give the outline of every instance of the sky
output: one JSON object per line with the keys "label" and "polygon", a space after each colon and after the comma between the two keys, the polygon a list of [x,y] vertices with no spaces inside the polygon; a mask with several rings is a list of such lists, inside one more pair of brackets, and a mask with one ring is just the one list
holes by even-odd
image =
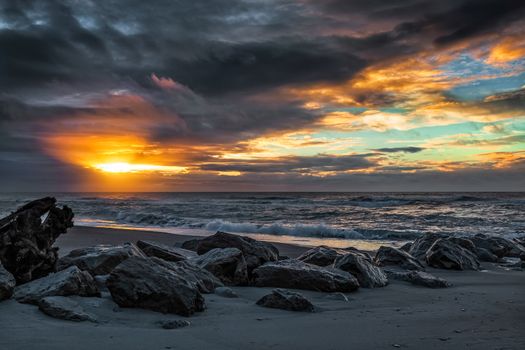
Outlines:
{"label": "sky", "polygon": [[0,191],[490,191],[525,191],[525,0],[196,0],[174,1],[110,0],[106,1],[72,0],[58,1],[0,0]]}

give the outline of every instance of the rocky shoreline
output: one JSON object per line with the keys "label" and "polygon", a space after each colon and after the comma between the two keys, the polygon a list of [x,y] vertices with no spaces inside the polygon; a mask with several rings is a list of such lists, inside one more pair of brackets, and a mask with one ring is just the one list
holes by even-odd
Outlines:
{"label": "rocky shoreline", "polygon": [[68,207],[57,208],[53,198],[44,198],[25,205],[0,221],[0,300],[13,299],[20,303],[36,305],[44,315],[64,320],[97,324],[105,322],[98,315],[94,306],[112,302],[114,310],[131,308],[148,310],[190,318],[190,323],[182,319],[160,322],[159,326],[165,330],[190,326],[191,318],[209,310],[208,295],[234,299],[239,297],[238,290],[244,288],[265,290],[265,294],[253,302],[252,307],[317,313],[324,308],[307,297],[311,290],[331,298],[343,300],[362,289],[380,290],[395,282],[418,288],[440,289],[453,287],[454,283],[434,274],[440,271],[479,271],[483,264],[521,271],[525,258],[523,241],[478,235],[473,237],[448,237],[440,235],[426,235],[401,248],[383,247],[373,254],[352,248],[336,249],[324,246],[312,248],[295,257],[281,255],[278,248],[272,244],[223,232],[200,239],[194,239],[175,245],[146,239],[114,245],[100,244],[74,249],[59,258],[58,248],[53,246],[57,238],[72,226],[73,213]]}

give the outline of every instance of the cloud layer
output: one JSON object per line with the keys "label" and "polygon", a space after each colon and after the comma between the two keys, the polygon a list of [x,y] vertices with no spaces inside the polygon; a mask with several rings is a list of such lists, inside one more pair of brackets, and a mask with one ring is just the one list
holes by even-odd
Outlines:
{"label": "cloud layer", "polygon": [[[0,190],[214,190],[399,190],[409,190],[412,183],[428,190],[456,189],[513,190],[523,185],[522,169],[525,156],[525,109],[523,101],[525,81],[525,2],[517,0],[439,1],[422,0],[314,1],[306,0],[234,1],[54,1],[0,1],[0,161]],[[100,164],[149,164],[154,171],[105,174]]]}

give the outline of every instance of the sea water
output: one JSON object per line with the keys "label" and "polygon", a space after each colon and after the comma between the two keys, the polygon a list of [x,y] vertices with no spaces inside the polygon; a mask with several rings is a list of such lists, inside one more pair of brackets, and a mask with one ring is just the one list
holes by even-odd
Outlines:
{"label": "sea water", "polygon": [[32,199],[47,195],[54,195],[61,204],[66,204],[74,210],[76,225],[150,230],[193,235],[207,235],[219,230],[229,232],[249,235],[255,238],[306,245],[326,244],[333,246],[348,246],[359,241],[361,247],[368,242],[371,248],[384,242],[399,243],[412,240],[425,233],[438,232],[454,235],[473,235],[478,233],[511,237],[525,235],[525,192],[509,193],[170,193],[18,193],[0,194],[0,215],[6,215],[17,207]]}

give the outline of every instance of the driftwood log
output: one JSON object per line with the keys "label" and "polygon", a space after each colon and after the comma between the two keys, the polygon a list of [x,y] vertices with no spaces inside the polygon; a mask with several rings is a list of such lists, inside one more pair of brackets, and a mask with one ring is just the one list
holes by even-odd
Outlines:
{"label": "driftwood log", "polygon": [[0,219],[0,262],[15,278],[18,285],[45,276],[50,273],[56,271],[56,264],[58,257],[58,248],[52,246],[59,235],[65,233],[67,229],[73,226],[73,211],[65,205],[61,208],[56,206],[56,199],[52,197],[46,197],[27,203],[8,216]]}

